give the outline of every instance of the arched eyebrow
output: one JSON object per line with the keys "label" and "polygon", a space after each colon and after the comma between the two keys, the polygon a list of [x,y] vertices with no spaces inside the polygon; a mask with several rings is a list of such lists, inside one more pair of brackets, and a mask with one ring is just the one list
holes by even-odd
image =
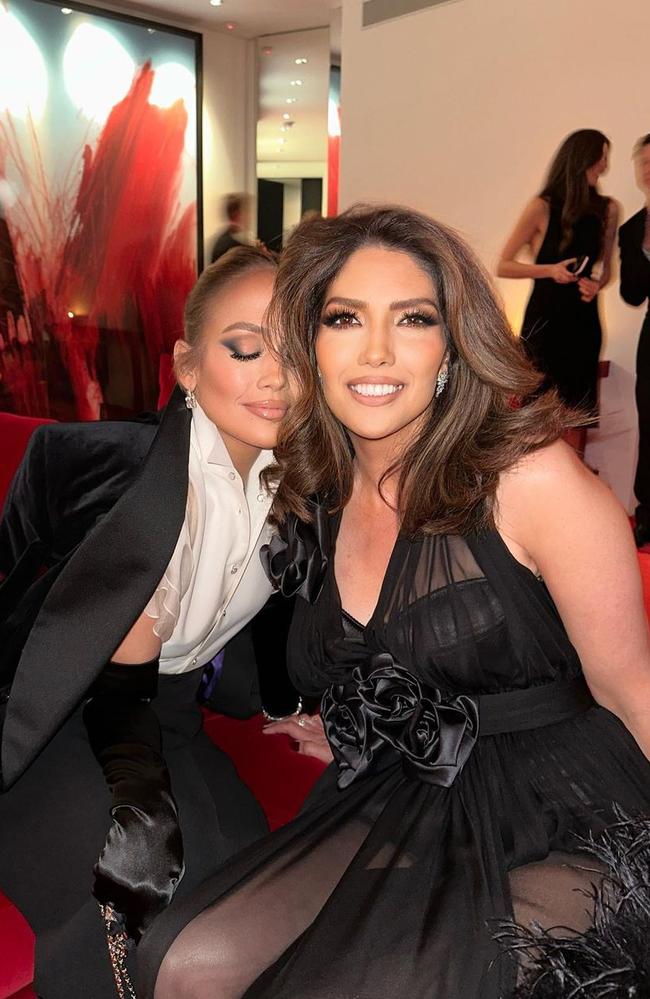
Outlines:
{"label": "arched eyebrow", "polygon": [[234,330],[241,330],[261,335],[263,332],[262,327],[256,324],[245,321],[239,321],[231,324],[222,330],[221,333],[225,334]]}
{"label": "arched eyebrow", "polygon": [[[398,311],[407,308],[412,308],[417,306],[426,304],[436,309],[438,308],[437,303],[429,297],[418,297],[410,299],[391,302],[388,308],[392,311]],[[332,304],[341,305],[348,308],[365,309],[369,308],[369,303],[359,300],[337,296],[330,298],[326,304],[326,307]]]}

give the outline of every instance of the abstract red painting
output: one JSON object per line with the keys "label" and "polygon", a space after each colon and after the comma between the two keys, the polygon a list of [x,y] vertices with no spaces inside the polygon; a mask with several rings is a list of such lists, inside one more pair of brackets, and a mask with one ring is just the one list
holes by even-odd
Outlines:
{"label": "abstract red painting", "polygon": [[182,331],[182,305],[201,265],[200,102],[200,35],[81,6],[65,7],[42,0],[0,0],[0,410],[59,419],[117,418],[156,407],[160,371]]}

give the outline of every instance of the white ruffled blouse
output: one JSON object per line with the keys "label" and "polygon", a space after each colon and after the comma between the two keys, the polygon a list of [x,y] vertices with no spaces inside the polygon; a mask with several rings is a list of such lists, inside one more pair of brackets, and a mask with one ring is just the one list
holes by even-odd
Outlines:
{"label": "white ruffled blouse", "polygon": [[189,455],[189,485],[186,515],[172,558],[161,581],[145,609],[145,613],[156,620],[154,631],[162,641],[160,673],[178,674],[203,666],[213,658],[224,646],[265,604],[273,590],[261,566],[259,550],[271,537],[271,528],[265,523],[273,497],[260,484],[259,475],[272,460],[272,451],[261,451],[245,484],[233,465],[219,431],[198,405],[193,411]]}

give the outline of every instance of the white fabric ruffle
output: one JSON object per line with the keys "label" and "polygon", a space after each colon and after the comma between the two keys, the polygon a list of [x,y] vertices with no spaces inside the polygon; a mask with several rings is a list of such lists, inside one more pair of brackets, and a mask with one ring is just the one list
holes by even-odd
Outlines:
{"label": "white fabric ruffle", "polygon": [[145,614],[156,621],[153,629],[154,633],[163,643],[170,639],[179,619],[181,602],[190,585],[194,569],[193,549],[198,525],[198,520],[194,491],[190,481],[185,518],[172,557],[160,582],[144,610]]}

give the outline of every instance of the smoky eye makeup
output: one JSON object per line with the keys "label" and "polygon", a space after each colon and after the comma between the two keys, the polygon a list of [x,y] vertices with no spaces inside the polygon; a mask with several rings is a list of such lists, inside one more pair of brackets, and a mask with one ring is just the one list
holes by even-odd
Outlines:
{"label": "smoky eye makeup", "polygon": [[228,338],[221,341],[222,345],[229,353],[234,360],[242,362],[254,360],[260,357],[262,352],[260,338],[247,335],[245,336]]}

